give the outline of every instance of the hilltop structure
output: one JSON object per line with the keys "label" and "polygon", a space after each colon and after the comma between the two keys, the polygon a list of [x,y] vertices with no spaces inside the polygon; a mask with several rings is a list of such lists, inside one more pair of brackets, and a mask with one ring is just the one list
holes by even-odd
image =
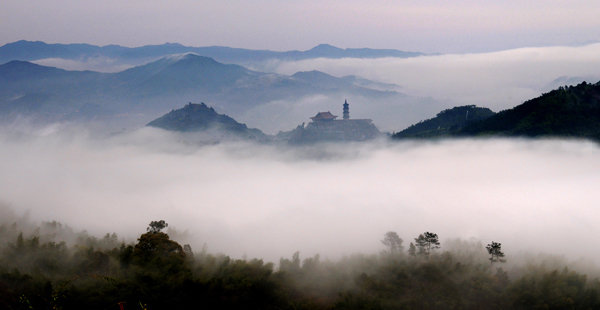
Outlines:
{"label": "hilltop structure", "polygon": [[290,143],[306,143],[332,141],[367,141],[375,138],[381,134],[377,127],[373,124],[371,119],[350,119],[349,105],[346,100],[343,105],[343,116],[342,120],[336,120],[338,116],[334,115],[329,111],[325,112],[318,112],[316,116],[309,118],[313,121],[304,128],[304,124],[294,130],[290,139]]}

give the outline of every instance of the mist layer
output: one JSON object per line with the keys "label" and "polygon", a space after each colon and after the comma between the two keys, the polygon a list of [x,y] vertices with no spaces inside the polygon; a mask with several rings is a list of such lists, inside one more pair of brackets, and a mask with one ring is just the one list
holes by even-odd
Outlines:
{"label": "mist layer", "polygon": [[213,252],[221,252],[237,257],[244,255],[275,261],[296,251],[308,256],[318,253],[332,259],[356,252],[377,252],[383,249],[379,241],[385,232],[395,230],[407,243],[424,231],[435,231],[441,239],[456,238],[480,240],[484,244],[501,241],[506,254],[522,251],[540,251],[572,257],[597,257],[600,250],[585,245],[596,240],[600,229],[594,222],[599,216],[600,150],[596,144],[584,141],[541,140],[453,140],[434,142],[394,142],[380,141],[369,144],[326,144],[298,148],[245,144],[230,144],[200,147],[179,142],[177,136],[160,130],[147,128],[135,132],[98,139],[79,133],[55,133],[44,136],[19,135],[3,133],[0,137],[0,199],[19,212],[29,211],[34,220],[55,220],[98,234],[109,232],[132,238],[144,232],[150,221],[163,219],[179,231],[187,231],[184,242],[199,250],[204,243]]}

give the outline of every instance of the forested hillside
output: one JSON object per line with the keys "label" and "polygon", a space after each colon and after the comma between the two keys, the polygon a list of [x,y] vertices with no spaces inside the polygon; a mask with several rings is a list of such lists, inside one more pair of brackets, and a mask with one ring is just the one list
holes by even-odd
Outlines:
{"label": "forested hillside", "polygon": [[407,128],[393,135],[393,138],[399,139],[402,138],[422,138],[445,137],[455,134],[461,129],[468,124],[488,118],[495,114],[490,109],[479,107],[472,105],[470,106],[462,106],[444,110],[437,114],[435,118],[422,121]]}
{"label": "forested hillside", "polygon": [[[291,258],[281,258],[278,266],[260,259],[233,259],[224,254],[212,254],[205,248],[196,252],[188,245],[180,245],[164,232],[169,223],[154,220],[134,244],[120,240],[116,234],[107,234],[102,238],[96,238],[84,232],[76,233],[68,227],[56,222],[46,222],[34,229],[16,223],[0,225],[0,309],[170,309],[183,307],[205,309],[595,309],[600,307],[600,282],[578,272],[567,269],[561,259],[547,260],[540,263],[512,267],[508,272],[502,268],[503,255],[500,243],[493,243],[484,248],[482,244],[457,240],[446,244],[447,251],[440,251],[438,234],[424,232],[407,245],[394,231],[383,234],[382,242],[385,248],[380,254],[354,254],[337,261],[323,260],[318,255],[302,259],[297,251]],[[70,246],[59,238],[73,239]]]}
{"label": "forested hillside", "polygon": [[155,127],[173,131],[186,132],[208,132],[216,134],[220,136],[226,135],[237,138],[264,141],[270,140],[268,136],[258,129],[253,128],[249,128],[244,124],[242,124],[227,115],[219,114],[212,108],[203,103],[197,104],[191,102],[180,109],[174,110],[158,118],[147,124],[147,126]]}
{"label": "forested hillside", "polygon": [[600,139],[600,84],[591,84],[584,82],[579,85],[559,88],[508,110],[503,111],[485,120],[467,125],[458,134],[462,136],[486,136],[493,135],[531,137],[556,137]]}

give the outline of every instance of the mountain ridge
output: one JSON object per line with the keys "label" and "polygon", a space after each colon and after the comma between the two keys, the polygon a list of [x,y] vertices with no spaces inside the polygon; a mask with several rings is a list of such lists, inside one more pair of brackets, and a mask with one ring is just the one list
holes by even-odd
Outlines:
{"label": "mountain ridge", "polygon": [[529,100],[513,108],[502,111],[483,121],[470,124],[459,131],[458,136],[491,136],[489,135],[516,137],[551,137],[584,138],[600,141],[600,82],[591,84],[584,81],[576,86],[560,87],[538,97]]}
{"label": "mountain ridge", "polygon": [[[84,105],[103,108],[86,109],[87,113],[86,118],[93,117],[94,111],[102,111],[102,117],[106,119],[109,110],[116,115],[147,115],[153,117],[175,108],[178,103],[198,99],[208,102],[226,113],[237,117],[253,107],[277,100],[294,100],[306,96],[324,95],[329,97],[356,96],[367,98],[385,98],[404,95],[394,91],[376,89],[391,86],[356,77],[346,78],[338,78],[322,72],[314,71],[307,76],[302,77],[303,73],[291,76],[253,71],[237,64],[224,64],[208,57],[188,53],[168,56],[146,64],[114,73],[106,73],[91,71],[72,71],[45,66],[23,61],[12,61],[0,66],[0,118],[12,118],[18,113],[27,115],[28,111],[33,114],[43,110],[48,119],[65,120],[79,115],[76,111],[81,110]],[[331,85],[324,85],[317,77],[331,81]],[[27,109],[34,106],[36,111]],[[23,101],[31,104],[22,105]],[[368,88],[372,84],[376,88]],[[36,98],[41,99],[36,104]]]}
{"label": "mountain ridge", "polygon": [[146,62],[150,59],[157,59],[168,55],[192,52],[204,56],[210,57],[220,62],[231,63],[247,63],[264,61],[274,59],[294,61],[317,58],[370,58],[393,57],[406,58],[427,55],[419,52],[409,52],[391,49],[349,48],[343,49],[327,44],[321,44],[304,51],[293,50],[289,51],[282,51],[258,50],[220,46],[211,46],[199,47],[185,46],[178,43],[167,43],[159,45],[148,45],[130,48],[118,45],[110,45],[100,46],[82,43],[66,44],[55,43],[51,44],[40,41],[32,41],[21,40],[0,46],[0,64],[13,60],[33,61],[50,58],[58,58],[74,60],[86,59],[96,57],[104,57],[129,61]]}
{"label": "mountain ridge", "polygon": [[488,109],[479,118],[472,121],[455,122],[450,126],[434,128],[440,121],[441,116],[447,112],[459,112],[457,116],[465,117],[464,108],[475,108],[475,106],[469,106],[457,107],[440,112],[436,118],[425,120],[409,127],[393,135],[394,139],[419,138],[474,137],[509,137],[532,138],[573,138],[600,141],[600,82],[591,85],[585,81],[575,86],[560,87],[529,100],[515,107],[495,113]]}
{"label": "mountain ridge", "polygon": [[264,142],[271,139],[258,129],[253,128],[249,128],[244,124],[238,122],[230,116],[218,113],[212,108],[203,103],[198,104],[190,102],[182,108],[178,109],[174,109],[166,114],[148,123],[146,126],[159,128],[171,131],[184,132],[195,132],[208,133],[221,138],[225,135],[231,137]]}

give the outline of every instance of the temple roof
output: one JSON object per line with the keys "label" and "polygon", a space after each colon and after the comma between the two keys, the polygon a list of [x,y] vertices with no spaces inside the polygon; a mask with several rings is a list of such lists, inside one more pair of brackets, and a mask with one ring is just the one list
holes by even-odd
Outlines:
{"label": "temple roof", "polygon": [[338,117],[334,115],[332,115],[329,111],[327,112],[319,112],[315,117],[311,117],[310,119],[315,120],[332,120]]}

